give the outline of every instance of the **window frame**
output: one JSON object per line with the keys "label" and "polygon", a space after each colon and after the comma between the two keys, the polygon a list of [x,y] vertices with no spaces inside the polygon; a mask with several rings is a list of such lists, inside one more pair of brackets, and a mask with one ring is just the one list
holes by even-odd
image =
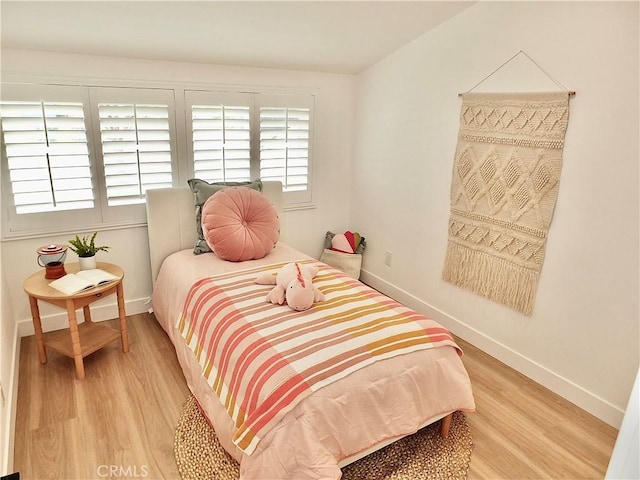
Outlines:
{"label": "window frame", "polygon": [[248,106],[250,110],[251,150],[251,158],[250,162],[251,180],[260,178],[260,135],[261,131],[260,118],[260,108],[303,108],[309,110],[307,178],[306,190],[283,192],[284,206],[285,210],[313,208],[313,140],[315,128],[314,122],[315,94],[309,93],[240,92],[209,89],[184,89],[184,107],[186,127],[188,170],[190,178],[195,178],[195,166],[193,146],[193,134],[191,122],[191,109],[194,104],[200,104],[210,102],[211,105],[226,104],[237,106]]}
{"label": "window frame", "polygon": [[17,214],[11,182],[3,128],[0,121],[0,134],[2,138],[1,185],[3,198],[2,227],[2,235],[4,239],[16,235],[22,235],[26,233],[34,235],[57,231],[57,227],[64,224],[67,229],[76,229],[88,224],[92,225],[100,222],[98,203],[96,196],[97,188],[95,181],[96,157],[90,137],[91,131],[91,123],[87,91],[81,87],[69,85],[64,86],[12,84],[2,84],[2,100],[13,101],[17,100],[54,102],[61,101],[81,101],[83,105],[85,128],[93,188],[94,198],[94,206],[90,208]]}
{"label": "window frame", "polygon": [[[179,81],[163,81],[70,77],[7,73],[0,84],[2,101],[41,99],[48,92],[60,92],[64,90],[81,92],[81,100],[74,98],[66,101],[82,101],[83,107],[94,195],[94,209],[88,209],[26,214],[16,214],[4,143],[4,134],[0,121],[0,133],[2,148],[0,152],[0,185],[3,205],[0,222],[2,227],[1,240],[7,241],[72,233],[146,226],[146,204],[111,206],[107,204],[99,124],[90,93],[91,89],[165,90],[173,93],[173,104],[169,112],[172,124],[170,128],[173,186],[185,186],[188,179],[193,178],[192,141],[190,130],[191,112],[185,101],[185,91],[194,91],[228,95],[247,94],[253,97],[251,137],[251,178],[259,178],[259,105],[270,96],[289,99],[304,98],[311,104],[310,118],[308,182],[304,198],[294,195],[300,192],[283,192],[284,211],[315,208],[312,194],[313,184],[313,138],[315,134],[315,103],[318,92],[314,87],[288,87],[233,84],[221,85],[210,83]],[[43,101],[65,101],[64,97],[53,95]],[[28,97],[19,93],[30,92]]]}
{"label": "window frame", "polygon": [[277,94],[268,94],[264,93],[257,98],[255,107],[257,118],[258,130],[255,136],[258,151],[260,148],[260,108],[288,108],[293,109],[300,108],[309,110],[308,144],[307,147],[308,152],[307,169],[307,188],[303,191],[295,191],[283,192],[286,198],[285,205],[290,209],[301,208],[305,208],[311,205],[313,197],[312,193],[313,189],[313,169],[314,143],[313,141],[315,129],[314,121],[315,113],[314,109],[315,105],[315,95]]}
{"label": "window frame", "polygon": [[[253,180],[258,178],[260,168],[256,168],[256,154],[254,137],[255,109],[255,98],[253,93],[195,89],[184,89],[184,109],[186,126],[185,130],[186,136],[187,158],[189,178],[197,178],[195,171],[195,156],[193,140],[192,109],[193,105],[205,105],[216,106],[220,105],[240,107],[245,106],[249,108],[250,154],[250,176],[247,180]],[[208,179],[202,178],[202,180],[209,181],[224,181],[221,179]],[[235,181],[235,179],[229,179],[229,181]]]}
{"label": "window frame", "polygon": [[96,172],[100,207],[103,223],[114,224],[146,223],[146,202],[118,205],[108,205],[109,200],[107,192],[102,139],[99,112],[99,104],[107,102],[119,102],[136,104],[155,103],[166,101],[168,109],[168,117],[170,138],[172,179],[174,187],[175,183],[178,162],[176,142],[177,137],[175,115],[175,92],[171,89],[124,87],[89,87],[91,118],[93,122],[92,136],[96,159],[97,167]]}

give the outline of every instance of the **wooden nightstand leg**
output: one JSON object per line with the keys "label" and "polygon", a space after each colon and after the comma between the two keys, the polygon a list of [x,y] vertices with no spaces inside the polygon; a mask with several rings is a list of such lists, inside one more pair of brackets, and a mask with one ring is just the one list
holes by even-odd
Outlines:
{"label": "wooden nightstand leg", "polygon": [[69,327],[73,352],[73,356],[76,370],[77,378],[81,380],[84,379],[85,375],[84,367],[79,334],[76,313],[74,303],[72,299],[66,301],[69,323]]}
{"label": "wooden nightstand leg", "polygon": [[120,328],[122,348],[123,352],[126,353],[129,351],[129,345],[127,325],[126,318],[124,302],[123,286],[121,281],[117,287],[117,296],[118,312]]}
{"label": "wooden nightstand leg", "polygon": [[44,339],[38,305],[37,299],[35,297],[29,296],[30,305],[36,340],[39,358],[40,363],[43,364],[47,363],[47,358],[46,351],[44,343]]}
{"label": "wooden nightstand leg", "polygon": [[83,311],[84,321],[88,322],[92,322],[89,305],[87,305],[83,307]]}

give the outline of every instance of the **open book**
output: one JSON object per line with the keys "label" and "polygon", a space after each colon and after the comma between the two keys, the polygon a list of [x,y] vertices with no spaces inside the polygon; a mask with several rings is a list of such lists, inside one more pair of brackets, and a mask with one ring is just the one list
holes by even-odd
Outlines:
{"label": "open book", "polygon": [[82,270],[75,274],[68,274],[56,280],[52,281],[49,285],[67,295],[72,295],[82,291],[90,289],[119,279],[120,278],[106,271],[99,269],[90,269],[88,270]]}

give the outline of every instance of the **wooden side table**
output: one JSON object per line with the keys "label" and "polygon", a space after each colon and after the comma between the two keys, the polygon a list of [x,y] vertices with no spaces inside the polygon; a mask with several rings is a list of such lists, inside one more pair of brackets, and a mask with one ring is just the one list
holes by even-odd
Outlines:
{"label": "wooden side table", "polygon": [[[119,338],[121,339],[122,349],[125,354],[129,348],[122,281],[125,273],[118,265],[98,261],[97,268],[107,271],[118,277],[115,281],[68,296],[48,285],[52,280],[46,279],[44,269],[32,275],[25,280],[23,287],[29,298],[40,364],[45,364],[47,360],[46,347],[74,359],[77,378],[82,380],[85,376],[83,358]],[[92,322],[89,305],[115,292],[117,296],[119,331],[106,325]],[[43,334],[38,304],[39,300],[67,309],[69,328]],[[66,273],[75,273],[79,271],[79,263],[65,264]],[[85,321],[78,326],[76,311],[79,307],[83,309]]]}

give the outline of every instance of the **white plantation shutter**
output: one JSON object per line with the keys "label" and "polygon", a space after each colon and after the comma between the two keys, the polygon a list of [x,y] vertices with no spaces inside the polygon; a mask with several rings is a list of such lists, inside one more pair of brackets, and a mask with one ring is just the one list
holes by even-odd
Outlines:
{"label": "white plantation shutter", "polygon": [[175,140],[176,136],[175,107],[174,91],[170,89],[154,88],[102,87],[90,87],[89,92],[93,122],[93,143],[97,151],[97,171],[102,219],[106,223],[140,223],[146,220],[145,198],[147,190],[173,186],[177,165]]}
{"label": "white plantation shutter", "polygon": [[16,214],[93,208],[94,204],[92,180],[83,106],[82,102],[14,101],[2,101],[1,106],[2,128],[11,187]]}
{"label": "white plantation shutter", "polygon": [[79,78],[73,85],[43,84],[34,79],[23,83],[12,81],[1,83],[0,111],[2,223],[2,239],[13,239],[45,234],[94,230],[99,228],[142,224],[146,221],[145,196],[146,190],[177,185],[194,176],[209,181],[280,180],[284,186],[284,203],[291,208],[305,208],[311,204],[313,117],[314,95],[209,90],[206,86],[178,85],[139,87],[117,86],[92,86]]}
{"label": "white plantation shutter", "polygon": [[277,180],[282,182],[285,195],[286,203],[290,205],[307,203],[311,201],[312,138],[313,108],[313,96],[293,95],[286,95],[261,95],[259,101],[259,149],[260,179],[265,180]]}
{"label": "white plantation shutter", "polygon": [[188,132],[194,177],[210,182],[231,181],[247,181],[258,175],[252,175],[252,150],[251,139],[253,100],[252,94],[244,94],[221,92],[185,91],[185,107],[189,110],[188,117],[191,125]]}
{"label": "white plantation shutter", "polygon": [[113,206],[144,202],[146,189],[166,187],[172,186],[172,159],[168,105],[117,103],[98,103],[104,173],[108,205]]}
{"label": "white plantation shutter", "polygon": [[301,206],[311,201],[311,166],[313,103],[313,95],[300,95],[220,92],[197,90],[187,90],[184,95],[188,121],[187,131],[190,159],[194,177],[211,182],[230,181],[245,181],[260,178],[265,181],[276,180],[283,183],[285,204]]}
{"label": "white plantation shutter", "polygon": [[192,125],[194,164],[194,173],[196,178],[211,181],[246,181],[251,179],[250,110],[249,106],[201,105],[192,105]]}
{"label": "white plantation shutter", "polygon": [[281,180],[284,192],[303,191],[308,190],[310,110],[307,108],[271,107],[260,107],[260,177],[264,180]]}
{"label": "white plantation shutter", "polygon": [[74,86],[25,84],[7,82],[2,84],[0,104],[0,128],[2,143],[1,182],[0,193],[2,197],[2,238],[9,238],[30,234],[42,234],[66,228],[75,230],[87,225],[95,225],[100,222],[95,157],[90,140],[90,111],[87,106],[88,96],[86,88]]}

